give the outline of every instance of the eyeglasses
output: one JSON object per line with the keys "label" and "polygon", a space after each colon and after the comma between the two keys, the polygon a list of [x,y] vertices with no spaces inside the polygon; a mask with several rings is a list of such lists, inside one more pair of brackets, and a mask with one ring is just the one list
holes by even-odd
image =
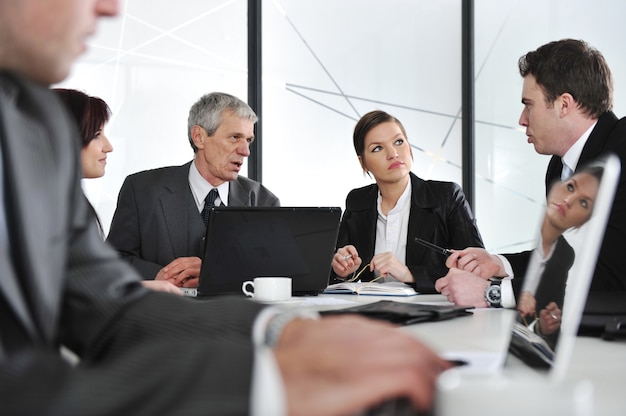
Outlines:
{"label": "eyeglasses", "polygon": [[[370,263],[368,263],[360,269],[352,278],[345,280],[345,282],[353,282],[357,280],[360,276],[370,265]],[[377,281],[380,279],[381,279],[385,276],[383,275],[381,275],[371,280],[369,283]]]}

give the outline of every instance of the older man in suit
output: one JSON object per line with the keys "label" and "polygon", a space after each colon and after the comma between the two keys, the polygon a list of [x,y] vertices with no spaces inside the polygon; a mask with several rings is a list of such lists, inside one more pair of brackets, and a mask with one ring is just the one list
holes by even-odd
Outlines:
{"label": "older man in suit", "polygon": [[247,104],[234,96],[223,93],[211,93],[200,98],[190,109],[188,123],[188,138],[195,155],[194,160],[184,165],[150,170],[131,175],[125,181],[121,189],[107,241],[147,279],[166,280],[178,286],[197,287],[206,226],[201,215],[204,208],[210,205],[247,206],[279,206],[279,199],[259,183],[239,175],[240,168],[250,152],[249,147],[254,138],[254,124],[257,120],[255,113]]}
{"label": "older man in suit", "polygon": [[[143,288],[136,272],[103,242],[80,185],[81,172],[74,124],[48,86],[65,78],[75,57],[85,49],[84,41],[94,30],[98,16],[116,15],[120,4],[115,0],[0,0],[0,413],[14,415],[171,415],[288,414],[333,415],[357,413],[381,401],[400,396],[409,397],[416,408],[429,408],[437,375],[448,365],[410,335],[391,326],[356,317],[284,320],[285,316],[248,300],[227,298],[201,302]],[[59,344],[71,348],[81,359],[76,366],[65,361],[59,351]],[[394,351],[392,356],[379,351]]]}

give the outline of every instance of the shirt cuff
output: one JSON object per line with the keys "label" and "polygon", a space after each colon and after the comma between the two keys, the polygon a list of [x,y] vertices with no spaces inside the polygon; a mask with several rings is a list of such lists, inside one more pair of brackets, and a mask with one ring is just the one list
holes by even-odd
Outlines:
{"label": "shirt cuff", "polygon": [[498,254],[495,255],[498,256],[502,262],[505,270],[506,275],[511,279],[515,278],[514,277],[514,273],[511,265],[507,258],[505,256]]}
{"label": "shirt cuff", "polygon": [[501,303],[503,308],[513,308],[516,306],[516,302],[513,290],[511,281],[514,277],[514,273],[511,264],[505,256],[499,254],[495,254],[499,257],[503,264],[505,272],[508,277],[502,278],[501,289]]}
{"label": "shirt cuff", "polygon": [[253,330],[254,360],[250,406],[250,416],[287,416],[287,399],[281,374],[271,347],[276,343],[284,326],[293,319],[301,318],[318,319],[319,313],[311,311],[285,311],[277,307],[269,307],[261,310],[254,323]]}

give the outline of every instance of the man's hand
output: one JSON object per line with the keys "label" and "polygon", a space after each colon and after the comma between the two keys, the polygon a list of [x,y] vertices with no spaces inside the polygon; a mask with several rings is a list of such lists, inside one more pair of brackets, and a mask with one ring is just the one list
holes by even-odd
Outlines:
{"label": "man's hand", "polygon": [[178,287],[166,280],[144,280],[140,283],[145,287],[152,290],[165,292],[174,294],[182,296],[183,292]]}
{"label": "man's hand", "polygon": [[463,250],[453,250],[453,254],[448,257],[445,264],[449,268],[457,268],[469,272],[487,279],[494,277],[507,277],[503,263],[497,255],[492,255],[484,249],[475,247],[469,247]]}
{"label": "man's hand", "polygon": [[274,351],[283,379],[287,395],[289,415],[337,415],[354,414],[372,407],[386,400],[401,397],[408,397],[416,409],[425,410],[431,408],[437,376],[451,365],[413,337],[389,324],[356,316],[324,317],[319,320],[295,320],[285,327]]}
{"label": "man's hand", "polygon": [[447,297],[448,301],[460,306],[472,306],[482,308],[488,307],[485,297],[485,291],[490,282],[482,277],[466,271],[454,268],[451,268],[446,276],[439,279],[435,282],[435,289],[442,294]]}
{"label": "man's hand", "polygon": [[156,276],[154,280],[164,280],[168,281],[174,285],[180,287],[197,287],[198,285],[201,263],[201,259],[198,257],[181,257],[176,259],[161,269]]}

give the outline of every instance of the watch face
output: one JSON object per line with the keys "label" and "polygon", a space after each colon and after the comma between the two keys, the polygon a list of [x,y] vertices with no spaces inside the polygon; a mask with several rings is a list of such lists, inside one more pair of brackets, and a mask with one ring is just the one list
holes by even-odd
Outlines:
{"label": "watch face", "polygon": [[488,289],[486,296],[489,303],[500,303],[501,299],[501,289],[499,285],[490,285]]}

